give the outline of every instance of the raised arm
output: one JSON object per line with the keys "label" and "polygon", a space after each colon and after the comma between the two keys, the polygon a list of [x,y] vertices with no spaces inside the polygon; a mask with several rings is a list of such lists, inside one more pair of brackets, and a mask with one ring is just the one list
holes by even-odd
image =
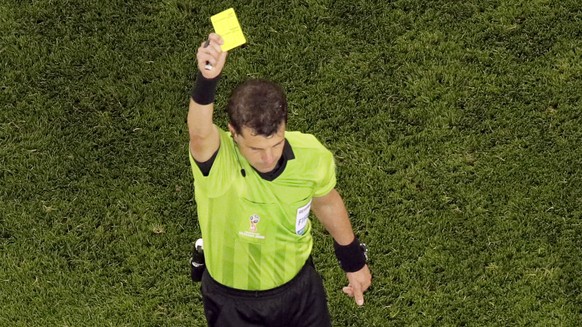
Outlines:
{"label": "raised arm", "polygon": [[223,52],[220,46],[223,42],[222,38],[215,33],[211,33],[208,39],[198,48],[197,57],[198,74],[195,85],[193,89],[189,104],[188,118],[187,119],[190,139],[189,148],[192,155],[197,162],[204,162],[210,159],[219,146],[219,136],[217,127],[213,123],[213,119],[214,99],[216,87],[226,60],[227,52]]}

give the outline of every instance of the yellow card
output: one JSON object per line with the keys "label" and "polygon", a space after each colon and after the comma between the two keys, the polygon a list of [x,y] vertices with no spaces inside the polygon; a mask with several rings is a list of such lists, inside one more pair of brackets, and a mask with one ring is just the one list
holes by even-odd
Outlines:
{"label": "yellow card", "polygon": [[247,42],[246,41],[239,23],[233,8],[230,8],[213,16],[212,15],[211,20],[212,24],[216,33],[222,37],[224,41],[224,43],[221,47],[223,51],[228,51]]}

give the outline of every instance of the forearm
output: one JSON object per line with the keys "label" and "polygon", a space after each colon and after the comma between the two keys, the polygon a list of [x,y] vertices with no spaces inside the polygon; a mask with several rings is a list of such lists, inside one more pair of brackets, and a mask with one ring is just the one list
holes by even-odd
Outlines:
{"label": "forearm", "polygon": [[203,162],[209,159],[219,146],[219,139],[217,129],[213,123],[213,119],[214,101],[216,90],[220,75],[210,79],[203,76],[202,73],[199,73],[193,87],[189,103],[189,108],[187,121],[188,125],[190,144],[190,151],[196,160]]}
{"label": "forearm", "polygon": [[312,207],[314,213],[318,219],[338,244],[343,245],[350,244],[355,238],[349,218],[348,213],[345,207],[342,199],[338,192],[334,189],[327,195],[321,198],[315,198]]}
{"label": "forearm", "polygon": [[349,273],[356,272],[362,269],[365,265],[366,260],[364,252],[358,240],[354,235],[350,221],[342,199],[335,189],[325,196],[320,198],[315,198],[312,207],[315,214],[324,226],[330,233],[335,240],[334,249],[337,258],[343,270]]}
{"label": "forearm", "polygon": [[210,78],[205,77],[201,71],[197,75],[191,94],[189,105],[188,120],[188,124],[191,137],[194,136],[199,136],[203,137],[209,135],[212,130],[214,105],[216,90],[220,79],[220,75]]}
{"label": "forearm", "polygon": [[[194,86],[191,93],[187,122],[189,131],[190,147],[190,151],[196,161],[203,162],[207,160],[215,153],[219,146],[219,133],[217,128],[213,123],[213,115],[215,94],[219,79],[226,60],[227,53],[222,51],[220,46],[224,42],[217,34],[211,33],[207,41],[203,42],[198,49],[197,56],[197,60],[198,72]],[[211,69],[206,68],[207,65],[211,65]]]}

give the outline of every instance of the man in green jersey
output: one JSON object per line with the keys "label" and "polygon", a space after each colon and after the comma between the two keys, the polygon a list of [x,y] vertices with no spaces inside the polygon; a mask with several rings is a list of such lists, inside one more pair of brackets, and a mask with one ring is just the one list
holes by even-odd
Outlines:
{"label": "man in green jersey", "polygon": [[287,104],[284,92],[277,84],[264,80],[250,80],[241,84],[232,92],[227,107],[229,119],[228,130],[224,130],[213,124],[213,115],[215,90],[228,54],[221,50],[222,38],[214,33],[198,48],[197,59],[199,72],[189,105],[188,119],[190,160],[194,177],[195,194],[207,268],[202,277],[201,287],[206,318],[210,326],[327,326],[331,325],[322,282],[311,261],[312,240],[309,214],[311,210],[333,238],[336,255],[348,279],[348,285],[342,290],[360,305],[364,303],[363,294],[371,284],[371,274],[366,264],[364,251],[354,234],[342,199],[335,189],[336,180],[333,156],[313,135],[286,131],[287,115]]}

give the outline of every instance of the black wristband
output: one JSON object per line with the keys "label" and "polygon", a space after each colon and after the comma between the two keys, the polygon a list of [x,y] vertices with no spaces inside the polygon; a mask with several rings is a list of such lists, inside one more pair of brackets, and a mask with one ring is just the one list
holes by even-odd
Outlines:
{"label": "black wristband", "polygon": [[191,93],[191,98],[197,103],[201,105],[207,105],[213,103],[215,99],[215,95],[218,82],[220,79],[220,75],[212,79],[206,79],[199,70],[198,72],[195,83]]}
{"label": "black wristband", "polygon": [[354,241],[347,245],[343,246],[339,244],[334,240],[334,246],[335,254],[337,258],[342,269],[346,272],[354,272],[359,270],[365,266],[366,262],[366,255],[364,249],[362,248],[358,239],[354,237]]}

